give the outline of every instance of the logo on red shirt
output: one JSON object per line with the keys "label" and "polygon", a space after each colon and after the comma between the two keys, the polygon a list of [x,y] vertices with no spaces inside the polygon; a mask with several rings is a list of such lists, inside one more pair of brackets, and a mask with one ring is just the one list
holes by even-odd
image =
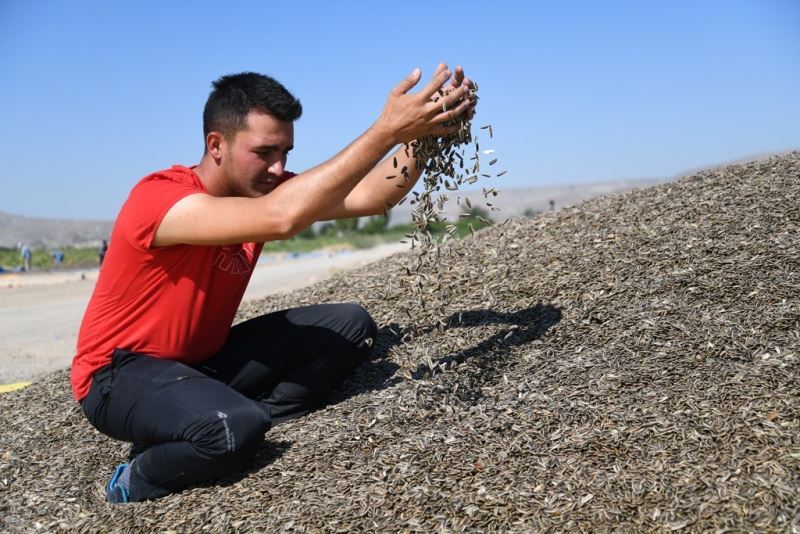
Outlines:
{"label": "logo on red shirt", "polygon": [[243,275],[251,272],[254,257],[255,243],[249,243],[219,246],[213,265],[222,270],[235,275]]}

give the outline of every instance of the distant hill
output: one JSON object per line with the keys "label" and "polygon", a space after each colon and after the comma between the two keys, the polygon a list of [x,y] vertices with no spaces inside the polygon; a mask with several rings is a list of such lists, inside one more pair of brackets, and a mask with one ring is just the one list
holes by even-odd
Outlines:
{"label": "distant hill", "polygon": [[55,219],[21,216],[0,212],[0,247],[11,248],[22,242],[26,242],[33,248],[75,246],[94,246],[110,236],[113,221]]}
{"label": "distant hill", "polygon": [[[500,210],[490,214],[494,220],[499,221],[524,215],[526,211],[543,212],[550,210],[550,201],[553,201],[555,209],[561,209],[591,198],[645,187],[668,181],[668,179],[641,179],[545,186],[522,188],[502,188],[502,180],[487,179],[481,185],[487,189],[494,187],[498,190],[498,196],[486,199],[480,189],[467,191],[446,191],[449,201],[444,204],[443,215],[452,221],[466,208],[463,200],[458,204],[458,197],[469,199],[471,205],[489,210],[485,205],[487,201]],[[392,209],[390,217],[390,224],[405,223],[411,221],[411,211],[414,206],[409,203],[411,196],[405,203]]]}

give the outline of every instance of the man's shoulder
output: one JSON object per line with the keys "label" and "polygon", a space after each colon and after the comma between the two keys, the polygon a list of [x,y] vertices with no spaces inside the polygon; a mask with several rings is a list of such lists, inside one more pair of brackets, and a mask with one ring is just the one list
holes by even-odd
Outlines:
{"label": "man's shoulder", "polygon": [[176,202],[185,197],[197,193],[208,193],[196,173],[191,168],[175,165],[169,168],[149,174],[134,185],[118,214],[114,229],[123,232],[129,241],[142,250],[149,249],[154,233],[166,213]]}
{"label": "man's shoulder", "polygon": [[135,189],[145,184],[159,184],[167,186],[171,184],[179,184],[196,188],[201,191],[205,190],[204,186],[197,175],[191,168],[181,165],[176,164],[169,168],[154,172],[144,177],[132,188]]}

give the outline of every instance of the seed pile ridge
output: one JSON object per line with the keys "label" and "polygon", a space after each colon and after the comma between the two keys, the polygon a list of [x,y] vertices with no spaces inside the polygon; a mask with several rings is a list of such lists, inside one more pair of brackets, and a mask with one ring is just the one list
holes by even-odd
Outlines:
{"label": "seed pile ridge", "polygon": [[410,319],[399,310],[410,307],[404,263],[412,256],[398,255],[295,292],[250,303],[240,310],[239,319],[284,307],[323,302],[359,301],[373,314],[380,328],[373,358],[335,393],[331,406],[271,430],[250,469],[215,485],[196,488],[153,502],[114,507],[103,502],[103,485],[128,448],[93,431],[70,396],[67,370],[52,373],[25,389],[0,396],[0,531],[96,531],[113,529],[163,532],[386,531],[791,531],[800,525],[800,151],[781,156],[707,171],[670,183],[597,199],[530,219],[511,220],[449,244],[453,258],[428,272],[425,300],[447,313],[444,327],[423,318],[414,338],[402,337]]}

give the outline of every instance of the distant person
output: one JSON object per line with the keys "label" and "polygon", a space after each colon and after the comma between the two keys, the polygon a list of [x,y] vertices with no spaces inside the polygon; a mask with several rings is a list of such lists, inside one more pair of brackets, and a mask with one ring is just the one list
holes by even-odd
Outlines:
{"label": "distant person", "polygon": [[28,272],[31,270],[31,266],[32,252],[30,248],[27,243],[23,243],[21,247],[20,254],[22,261],[22,269],[24,272]]}
{"label": "distant person", "polygon": [[102,266],[104,260],[108,249],[108,245],[107,240],[103,239],[102,243],[98,249],[98,252],[99,266]]}
{"label": "distant person", "polygon": [[552,211],[555,209],[555,201],[554,199],[550,199],[549,202],[551,212]]}
{"label": "distant person", "polygon": [[62,264],[64,260],[65,255],[64,254],[60,249],[56,249],[50,252],[50,254],[53,261],[54,266],[58,266]]}
{"label": "distant person", "polygon": [[[413,158],[401,145],[423,137],[456,134],[462,118],[471,118],[475,104],[474,87],[460,67],[452,74],[443,63],[423,89],[410,93],[422,76],[417,68],[390,92],[382,113],[370,128],[334,157],[296,176],[284,168],[294,144],[294,122],[303,112],[299,101],[274,79],[253,72],[224,76],[216,81],[203,111],[204,152],[199,164],[189,167],[178,165],[143,178],[134,187],[116,219],[107,254],[81,326],[71,373],[72,390],[90,424],[108,436],[133,443],[130,463],[118,465],[106,487],[106,498],[113,503],[154,499],[238,470],[254,456],[270,426],[302,416],[324,404],[330,392],[371,353],[377,329],[368,312],[357,304],[320,304],[273,312],[230,327],[265,241],[288,239],[319,221],[381,214],[404,197],[421,176]],[[409,170],[402,188],[384,178],[394,172],[393,165]],[[384,157],[399,144],[392,157]]]}

